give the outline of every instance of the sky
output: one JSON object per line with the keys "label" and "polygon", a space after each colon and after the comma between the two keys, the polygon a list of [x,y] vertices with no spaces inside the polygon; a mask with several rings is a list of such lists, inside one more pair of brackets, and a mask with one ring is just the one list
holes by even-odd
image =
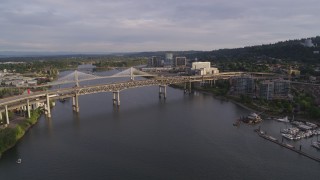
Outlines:
{"label": "sky", "polygon": [[315,0],[0,0],[0,51],[26,51],[67,52],[125,52],[199,50],[212,50],[224,48],[231,48],[267,44],[285,40],[312,37],[320,35],[320,0]]}

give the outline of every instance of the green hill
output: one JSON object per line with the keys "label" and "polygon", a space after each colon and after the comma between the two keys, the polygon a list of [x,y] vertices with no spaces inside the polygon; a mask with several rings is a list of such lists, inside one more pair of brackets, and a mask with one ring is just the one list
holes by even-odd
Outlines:
{"label": "green hill", "polygon": [[193,54],[188,58],[193,58],[197,57],[200,60],[215,60],[219,61],[232,60],[253,60],[259,58],[269,59],[271,58],[280,59],[288,61],[294,61],[310,63],[316,63],[320,62],[320,54],[313,53],[316,51],[320,51],[320,36],[310,38],[315,46],[316,47],[308,47],[303,45],[306,39],[294,40],[290,40],[273,44],[261,45],[246,47],[242,48],[228,49],[224,49],[216,50],[208,52],[202,52]]}

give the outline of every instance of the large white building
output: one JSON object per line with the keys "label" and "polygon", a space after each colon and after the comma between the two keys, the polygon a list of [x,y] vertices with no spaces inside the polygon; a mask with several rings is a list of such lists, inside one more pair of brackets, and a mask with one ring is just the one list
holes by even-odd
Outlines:
{"label": "large white building", "polygon": [[210,68],[211,67],[211,63],[209,62],[193,62],[192,64],[192,68],[190,68],[194,70],[197,69],[206,68]]}
{"label": "large white building", "polygon": [[193,62],[192,65],[191,70],[194,74],[199,75],[206,75],[215,74],[219,73],[219,72],[218,68],[211,67],[211,63],[209,62]]}

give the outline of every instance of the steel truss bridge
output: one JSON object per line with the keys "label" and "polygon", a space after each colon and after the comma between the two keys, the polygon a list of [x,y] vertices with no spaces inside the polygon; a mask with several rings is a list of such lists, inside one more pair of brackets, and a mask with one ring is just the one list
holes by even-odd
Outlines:
{"label": "steel truss bridge", "polygon": [[[49,118],[51,117],[50,104],[50,100],[68,98],[72,97],[73,101],[72,105],[74,111],[79,112],[79,102],[78,98],[80,95],[84,95],[105,92],[113,92],[113,102],[114,106],[119,107],[120,105],[120,91],[127,89],[151,86],[159,86],[159,98],[163,98],[166,99],[166,86],[173,84],[184,84],[185,92],[191,92],[191,82],[214,82],[215,80],[228,79],[232,77],[241,76],[248,73],[240,72],[234,72],[222,73],[204,76],[173,76],[165,77],[153,75],[139,71],[133,68],[131,68],[111,76],[97,76],[76,71],[57,80],[57,81],[36,87],[58,85],[63,84],[74,83],[75,87],[56,89],[51,90],[22,95],[6,98],[0,100],[0,119],[5,118],[6,125],[10,124],[8,113],[9,110],[19,110],[26,111],[30,118],[30,110],[36,108],[38,103],[43,103],[45,113]],[[89,81],[97,79],[114,78],[118,78],[121,77],[129,77],[129,81],[100,84],[85,86],[84,85],[80,86],[79,82],[85,81]],[[249,73],[252,76],[258,78],[272,78],[276,74],[268,73]],[[143,80],[135,80],[134,77],[148,77]]]}

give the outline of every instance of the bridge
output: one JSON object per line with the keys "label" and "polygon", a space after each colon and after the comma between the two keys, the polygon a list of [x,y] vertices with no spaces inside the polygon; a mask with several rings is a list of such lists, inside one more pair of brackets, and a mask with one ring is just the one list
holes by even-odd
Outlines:
{"label": "bridge", "polygon": [[[50,104],[50,100],[53,100],[67,98],[72,98],[72,103],[73,111],[79,112],[79,101],[78,97],[81,95],[93,94],[103,92],[113,92],[113,97],[112,102],[115,107],[120,107],[120,91],[127,89],[149,86],[159,86],[159,98],[164,98],[165,100],[167,96],[166,87],[172,84],[184,84],[184,93],[191,93],[191,82],[202,82],[206,81],[211,83],[221,79],[228,79],[231,77],[240,76],[248,73],[240,72],[235,72],[221,73],[204,76],[158,76],[146,73],[133,68],[128,69],[111,76],[98,76],[77,71],[75,71],[51,83],[38,86],[36,87],[49,86],[74,83],[74,87],[55,89],[28,94],[5,98],[0,100],[0,119],[4,119],[2,113],[4,113],[6,125],[10,123],[8,112],[10,110],[21,110],[27,112],[27,116],[31,117],[31,109],[38,108],[37,103],[43,103],[46,116],[50,118],[51,117]],[[80,85],[80,82],[99,79],[114,78],[118,78],[121,77],[127,77],[131,79],[123,82],[106,83],[84,86],[86,85]],[[261,76],[266,76],[271,77],[275,75],[271,73],[251,73],[251,75],[255,75],[258,79]],[[146,77],[146,79],[140,80],[135,80],[135,77]]]}

